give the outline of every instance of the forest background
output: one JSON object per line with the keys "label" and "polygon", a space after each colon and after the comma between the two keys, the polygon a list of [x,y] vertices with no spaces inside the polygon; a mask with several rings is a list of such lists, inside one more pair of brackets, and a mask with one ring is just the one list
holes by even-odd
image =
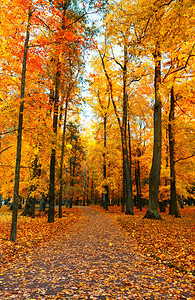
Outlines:
{"label": "forest background", "polygon": [[[10,199],[13,204],[12,229],[10,239],[16,240],[18,205],[25,200],[24,214],[35,216],[35,202],[41,202],[41,210],[45,208],[46,200],[49,205],[48,214],[48,223],[54,223],[55,204],[59,205],[59,217],[62,217],[62,205],[68,203],[70,209],[75,204],[102,204],[107,211],[109,205],[121,205],[126,214],[134,214],[134,204],[139,209],[147,205],[146,218],[162,219],[158,209],[164,212],[168,204],[170,214],[180,218],[179,206],[194,204],[195,179],[194,98],[194,20],[194,0],[174,1],[140,1],[81,2],[36,0],[32,1],[17,0],[11,1],[1,1],[0,32],[1,45],[0,86],[0,190],[3,199]],[[93,118],[83,125],[81,118],[83,102],[89,104],[93,111]],[[85,69],[86,55],[92,52],[90,72],[86,77]],[[88,19],[90,14],[98,14],[97,22]],[[99,18],[101,18],[101,30],[98,26]],[[89,91],[83,93],[87,86]]]}

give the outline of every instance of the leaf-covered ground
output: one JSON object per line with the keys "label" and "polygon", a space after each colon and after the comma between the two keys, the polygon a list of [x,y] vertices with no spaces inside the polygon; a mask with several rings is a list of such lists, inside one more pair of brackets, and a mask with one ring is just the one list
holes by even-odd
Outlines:
{"label": "leaf-covered ground", "polygon": [[26,253],[33,251],[33,249],[57,237],[66,233],[68,228],[79,219],[80,215],[80,210],[76,208],[69,209],[63,208],[63,218],[61,219],[57,218],[57,211],[55,222],[51,224],[47,222],[48,217],[46,213],[40,213],[36,211],[36,217],[37,218],[33,219],[27,216],[21,216],[22,209],[18,214],[17,235],[17,242],[9,242],[10,234],[12,213],[7,206],[3,206],[0,210],[0,263],[4,263],[8,261],[12,260],[19,255],[23,255]]}
{"label": "leaf-covered ground", "polygon": [[[2,264],[0,272],[0,299],[43,299],[100,299],[104,300],[119,299],[195,299],[194,286],[194,276],[190,273],[183,273],[173,268],[168,267],[149,255],[132,235],[132,233],[125,230],[116,219],[117,213],[108,213],[89,207],[84,207],[81,214],[76,210],[72,212],[72,219],[75,222],[67,225],[67,229],[61,232],[62,223],[58,225],[59,230],[54,235],[51,231],[51,238],[48,232],[46,240],[34,246],[29,246],[30,251],[24,253],[20,253],[12,260]],[[36,224],[43,230],[44,226],[51,226],[48,230],[52,229],[51,223],[48,225],[44,222]],[[65,216],[62,220],[66,221]]]}
{"label": "leaf-covered ground", "polygon": [[146,212],[145,207],[142,212],[134,208],[135,216],[128,216],[121,212],[121,207],[114,206],[109,208],[110,216],[116,220],[129,232],[131,236],[135,238],[143,250],[152,257],[156,258],[159,262],[159,264],[165,264],[183,272],[195,275],[195,207],[187,207],[181,210],[182,218],[175,218],[165,213],[162,213],[163,221],[143,219]]}

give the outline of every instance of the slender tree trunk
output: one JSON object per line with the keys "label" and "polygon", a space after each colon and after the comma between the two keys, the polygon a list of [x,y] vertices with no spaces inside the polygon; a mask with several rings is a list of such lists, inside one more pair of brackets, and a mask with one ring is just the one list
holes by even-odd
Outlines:
{"label": "slender tree trunk", "polygon": [[[76,154],[75,152],[75,157],[74,157],[72,165],[73,165],[72,169],[72,173],[71,186],[72,188],[74,185],[74,179],[75,175],[76,161]],[[73,204],[73,191],[72,193],[69,204],[69,208],[71,209]],[[71,167],[70,169],[70,176],[71,174]]]}
{"label": "slender tree trunk", "polygon": [[83,206],[85,206],[85,202],[87,201],[85,201],[86,191],[86,166],[84,166],[83,171]]}
{"label": "slender tree trunk", "polygon": [[97,205],[98,199],[98,194],[95,186],[95,205]]}
{"label": "slender tree trunk", "polygon": [[67,114],[68,105],[68,101],[66,98],[65,111],[64,121],[63,128],[62,145],[61,152],[60,169],[60,177],[59,175],[60,182],[60,186],[59,203],[59,218],[62,218],[62,204],[63,182],[63,164],[64,154],[65,138],[66,130]]}
{"label": "slender tree trunk", "polygon": [[[124,152],[123,155],[123,167],[122,165],[123,169],[123,195],[121,200],[122,210],[120,211],[125,212],[126,195],[126,178],[125,173],[124,158]],[[123,152],[123,149],[122,150]]]}
{"label": "slender tree trunk", "polygon": [[89,176],[87,176],[87,181],[86,190],[87,202],[87,206],[89,206]]}
{"label": "slender tree trunk", "polygon": [[122,66],[121,67],[123,71],[123,113],[122,122],[121,122],[116,106],[113,95],[112,83],[105,67],[104,58],[101,54],[99,50],[99,53],[101,58],[102,64],[103,69],[109,85],[110,90],[110,94],[114,109],[117,119],[121,133],[122,148],[123,160],[123,180],[126,179],[126,187],[125,187],[123,183],[123,200],[122,209],[123,211],[124,203],[124,189],[126,188],[126,214],[133,214],[133,205],[131,182],[130,171],[128,159],[127,138],[127,93],[126,88],[127,66],[127,47],[128,46],[124,45],[124,65]]}
{"label": "slender tree trunk", "polygon": [[14,195],[13,204],[12,221],[10,239],[10,241],[15,241],[17,237],[17,226],[18,204],[19,191],[20,171],[21,155],[22,143],[22,136],[23,116],[24,106],[25,88],[26,72],[27,58],[28,46],[30,35],[30,23],[32,14],[31,7],[29,7],[28,17],[28,21],[26,35],[24,47],[23,64],[22,70],[21,89],[21,93],[20,97],[22,100],[19,111],[18,129],[17,144],[16,164],[15,171],[15,176]]}
{"label": "slender tree trunk", "polygon": [[132,191],[131,174],[129,162],[128,157],[127,137],[127,89],[126,85],[127,69],[127,50],[125,45],[124,48],[124,58],[123,77],[123,113],[122,132],[122,143],[123,151],[124,157],[123,155],[125,171],[126,183],[126,190],[127,194],[126,201],[126,214],[134,215],[133,214],[133,206]]}
{"label": "slender tree trunk", "polygon": [[132,181],[132,171],[131,173],[132,166],[132,162],[131,147],[131,133],[130,124],[128,120],[128,139],[129,155],[129,166],[130,182],[131,192],[132,204],[133,202],[133,196]]}
{"label": "slender tree trunk", "polygon": [[171,197],[170,201],[169,214],[173,215],[178,218],[181,218],[181,213],[180,215],[179,209],[177,203],[176,187],[175,172],[175,167],[174,152],[174,148],[175,140],[172,127],[174,120],[174,108],[175,104],[174,93],[174,89],[172,86],[171,93],[171,101],[169,117],[169,123],[168,127],[169,133],[169,140],[170,160],[170,174],[171,178],[170,183],[170,191]]}
{"label": "slender tree trunk", "polygon": [[[127,139],[126,134],[124,128],[122,128],[122,135],[121,133],[122,145],[123,163],[123,206],[124,204],[124,198],[126,201],[126,212],[124,213],[128,214],[133,215],[133,207],[132,190],[131,179],[130,175],[131,175],[129,164],[128,155],[127,143]],[[123,207],[122,208],[123,210]]]}
{"label": "slender tree trunk", "polygon": [[161,128],[161,105],[162,107],[161,100],[160,90],[161,80],[161,57],[159,48],[159,44],[157,43],[154,56],[155,62],[155,79],[154,83],[155,89],[155,94],[154,117],[154,135],[153,156],[152,165],[149,178],[149,198],[148,209],[146,214],[143,218],[156,219],[162,219],[159,213],[158,208],[158,202],[159,188],[160,180],[161,158],[161,135],[162,137]]}
{"label": "slender tree trunk", "polygon": [[91,186],[91,203],[93,203],[94,199],[94,184],[93,175],[92,173]]}
{"label": "slender tree trunk", "polygon": [[141,190],[140,175],[140,170],[139,159],[137,162],[137,166],[135,168],[135,177],[136,187],[137,197],[137,201],[136,205],[138,209],[140,209],[141,212],[142,210],[141,195]]}
{"label": "slender tree trunk", "polygon": [[139,157],[141,157],[141,152],[139,147],[138,146],[136,153],[137,151],[137,161],[135,167],[135,179],[137,196],[135,197],[137,198],[136,207],[142,211],[142,205],[141,192],[141,188],[140,171],[140,166]]}
{"label": "slender tree trunk", "polygon": [[[55,206],[55,175],[56,151],[54,146],[51,153],[50,168],[50,177],[49,196],[49,203],[48,218],[48,222],[50,223],[54,222]],[[53,123],[53,131],[57,138],[57,132],[58,114],[59,94],[59,81],[60,75],[59,68],[59,64],[57,61],[57,69],[56,76],[55,91],[54,104]]]}
{"label": "slender tree trunk", "polygon": [[[107,177],[106,170],[106,148],[107,128],[106,129],[107,123],[107,118],[105,113],[104,118],[104,144],[103,161],[103,175],[104,181],[105,181]],[[108,187],[106,184],[103,186],[104,190],[102,194],[103,203],[103,207],[107,210],[108,210]]]}

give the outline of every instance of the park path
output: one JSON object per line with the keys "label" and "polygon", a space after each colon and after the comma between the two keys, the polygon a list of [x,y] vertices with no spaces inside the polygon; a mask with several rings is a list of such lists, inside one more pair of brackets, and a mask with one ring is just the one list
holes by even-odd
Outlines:
{"label": "park path", "polygon": [[57,239],[50,242],[19,259],[13,264],[8,264],[5,272],[0,275],[0,299],[43,299],[100,299],[104,300],[113,299],[195,299],[195,294],[193,297],[193,285],[186,279],[185,275],[178,273],[177,276],[164,266],[161,266],[141,251],[135,240],[129,236],[127,232],[112,220],[106,213],[97,211],[90,207],[83,207],[81,217],[61,240]]}

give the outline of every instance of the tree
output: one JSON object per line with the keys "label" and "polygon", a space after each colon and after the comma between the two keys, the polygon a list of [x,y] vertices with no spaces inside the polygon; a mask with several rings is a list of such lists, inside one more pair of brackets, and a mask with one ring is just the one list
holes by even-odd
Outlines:
{"label": "tree", "polygon": [[173,132],[174,112],[175,101],[174,92],[174,87],[172,87],[171,90],[171,102],[169,116],[169,123],[168,127],[169,133],[169,140],[170,160],[170,178],[171,176],[170,183],[170,193],[171,195],[169,212],[170,214],[180,218],[181,216],[180,212],[179,211],[177,203],[176,186],[175,169],[175,165],[174,150],[175,140]]}
{"label": "tree", "polygon": [[125,189],[127,193],[126,206],[126,214],[133,214],[133,204],[132,195],[131,180],[130,173],[131,175],[130,168],[128,158],[127,137],[127,100],[126,85],[127,59],[126,54],[127,56],[126,48],[124,48],[124,66],[122,66],[123,74],[123,109],[122,122],[120,119],[117,110],[114,98],[113,91],[112,82],[109,75],[105,65],[104,55],[102,55],[99,50],[99,52],[102,63],[103,70],[104,72],[109,85],[111,99],[113,104],[114,109],[118,122],[121,134],[122,149],[123,157],[123,180],[124,184],[123,189],[123,200],[125,197]]}
{"label": "tree", "polygon": [[99,84],[101,77],[96,76],[92,76],[93,80],[94,81],[91,81],[92,90],[94,94],[94,97],[98,98],[97,99],[97,106],[95,107],[93,98],[93,107],[97,110],[103,121],[103,173],[103,181],[102,202],[103,207],[107,210],[108,210],[108,194],[109,190],[107,182],[107,138],[108,140],[107,131],[107,120],[109,116],[110,98],[108,85],[107,84],[103,84],[103,81],[101,86],[100,88]]}
{"label": "tree", "polygon": [[162,106],[160,93],[161,77],[161,58],[159,46],[159,43],[157,42],[155,51],[154,55],[155,65],[155,77],[154,81],[155,91],[154,117],[154,137],[153,156],[152,165],[150,173],[149,182],[149,198],[148,209],[146,214],[144,218],[158,219],[162,219],[158,211],[158,201],[159,187],[160,179],[161,157],[161,142],[162,138],[161,119],[161,112]]}
{"label": "tree", "polygon": [[20,94],[21,101],[19,113],[18,127],[17,148],[16,162],[15,175],[14,196],[13,205],[12,222],[10,238],[11,241],[15,241],[17,236],[17,226],[18,204],[19,191],[20,171],[21,155],[22,143],[22,137],[23,117],[24,105],[25,89],[26,73],[27,57],[28,47],[30,35],[30,25],[32,14],[32,9],[30,5],[29,7],[28,16],[28,20],[26,33],[26,37],[24,46],[23,63],[22,71],[21,88],[21,96]]}

